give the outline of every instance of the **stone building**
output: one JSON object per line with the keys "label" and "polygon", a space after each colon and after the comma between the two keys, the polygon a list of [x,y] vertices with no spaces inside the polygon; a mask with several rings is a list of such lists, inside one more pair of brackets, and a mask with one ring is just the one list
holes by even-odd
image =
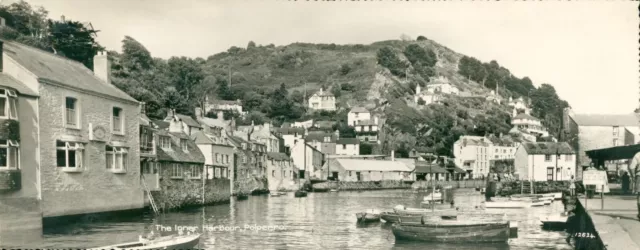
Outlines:
{"label": "stone building", "polygon": [[284,190],[288,191],[299,190],[299,184],[298,180],[299,170],[295,165],[290,157],[283,153],[271,152],[267,152],[267,174],[269,190],[272,191],[279,191]]}

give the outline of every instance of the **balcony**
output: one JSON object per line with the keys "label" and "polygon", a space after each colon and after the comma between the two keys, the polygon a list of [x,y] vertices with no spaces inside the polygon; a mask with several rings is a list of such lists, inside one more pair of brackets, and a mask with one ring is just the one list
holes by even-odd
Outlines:
{"label": "balcony", "polygon": [[154,136],[153,131],[152,131],[148,129],[142,129],[140,135],[140,151],[141,157],[155,157],[156,155],[155,139]]}
{"label": "balcony", "polygon": [[8,170],[4,171],[0,171],[0,191],[16,190],[20,190],[21,188],[21,171],[19,170]]}

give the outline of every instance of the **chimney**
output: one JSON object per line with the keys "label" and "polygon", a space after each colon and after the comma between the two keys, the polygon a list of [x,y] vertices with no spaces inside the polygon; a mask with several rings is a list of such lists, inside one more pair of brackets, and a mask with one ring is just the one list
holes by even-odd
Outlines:
{"label": "chimney", "polygon": [[202,110],[201,108],[197,107],[195,109],[195,114],[196,118],[201,118],[203,117]]}
{"label": "chimney", "polygon": [[174,117],[168,122],[170,123],[169,128],[169,132],[176,133],[184,132],[183,131],[183,125],[181,121],[176,117]]}
{"label": "chimney", "polygon": [[220,120],[224,120],[224,112],[222,110],[218,110],[220,111],[217,111],[217,119]]}
{"label": "chimney", "polygon": [[106,52],[99,52],[94,56],[93,61],[93,69],[94,75],[110,85],[111,83],[111,68],[109,60]]}
{"label": "chimney", "polygon": [[336,130],[335,133],[337,141],[339,138],[340,140],[340,135],[339,130]]}
{"label": "chimney", "polygon": [[140,102],[140,113],[142,114],[146,114],[146,103],[144,102]]}
{"label": "chimney", "polygon": [[392,150],[391,153],[391,161],[395,161],[395,151]]}
{"label": "chimney", "polygon": [[378,125],[378,117],[376,116],[374,116],[374,124],[377,125]]}
{"label": "chimney", "polygon": [[63,21],[63,23],[66,22],[65,16],[63,14],[60,19],[62,23]]}
{"label": "chimney", "polygon": [[172,109],[168,109],[167,114],[167,118],[166,116],[165,120],[169,119],[173,119],[174,115],[174,110]]}

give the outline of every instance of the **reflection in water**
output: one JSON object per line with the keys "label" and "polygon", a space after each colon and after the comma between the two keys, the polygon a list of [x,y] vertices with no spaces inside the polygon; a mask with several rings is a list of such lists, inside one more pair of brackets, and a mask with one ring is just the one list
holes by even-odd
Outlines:
{"label": "reflection in water", "polygon": [[[419,242],[396,242],[388,224],[378,223],[359,225],[356,221],[355,213],[372,208],[376,208],[387,211],[400,204],[410,207],[418,207],[425,193],[416,193],[410,190],[387,190],[383,191],[311,193],[305,198],[294,198],[293,192],[281,197],[251,196],[248,200],[238,201],[234,199],[228,204],[159,215],[155,217],[146,213],[135,218],[122,221],[99,222],[61,226],[46,231],[44,236],[36,234],[28,236],[21,232],[19,237],[1,236],[3,247],[58,248],[79,248],[96,247],[137,240],[139,235],[147,233],[150,226],[161,225],[173,228],[177,226],[196,226],[202,232],[203,225],[207,228],[200,243],[200,248],[233,249],[250,249],[259,245],[261,249],[445,249],[471,249],[475,250],[492,249],[571,249],[564,241],[564,232],[547,232],[540,229],[539,217],[546,214],[562,212],[561,202],[555,202],[549,206],[523,209],[487,210],[496,216],[505,214],[510,220],[519,222],[519,238],[511,240],[508,245],[468,245],[434,244]],[[457,190],[455,202],[457,207],[470,208],[479,204],[485,198],[477,192],[470,190]],[[252,225],[273,227],[256,230]],[[177,233],[164,231],[163,235]]]}

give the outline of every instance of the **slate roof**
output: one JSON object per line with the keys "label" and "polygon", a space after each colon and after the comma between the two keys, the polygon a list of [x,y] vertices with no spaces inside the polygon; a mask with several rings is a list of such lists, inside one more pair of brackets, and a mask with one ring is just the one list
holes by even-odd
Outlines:
{"label": "slate roof", "polygon": [[342,158],[334,159],[334,161],[346,171],[398,171],[407,172],[411,171],[407,165],[400,161],[380,160],[351,159]]}
{"label": "slate roof", "polygon": [[360,140],[356,138],[338,138],[340,139],[336,140],[336,144],[360,144]]}
{"label": "slate roof", "polygon": [[360,106],[357,106],[353,107],[350,111],[350,113],[369,113],[369,111],[365,108]]}
{"label": "slate roof", "polygon": [[525,113],[521,113],[517,115],[511,120],[520,119],[538,120],[539,122],[539,119],[528,114]]}
{"label": "slate roof", "polygon": [[332,126],[338,123],[334,121],[314,121],[313,124],[313,126],[323,129],[331,129],[334,127]]}
{"label": "slate roof", "polygon": [[415,172],[418,173],[448,173],[448,171],[442,167],[437,164],[428,162],[426,161],[416,161],[415,166]]}
{"label": "slate roof", "polygon": [[195,143],[199,145],[204,144],[208,144],[212,145],[215,144],[212,139],[207,136],[203,131],[199,131],[197,132],[191,136],[191,138]]}
{"label": "slate roof", "polygon": [[284,153],[276,152],[267,152],[267,155],[268,159],[271,159],[279,161],[289,161],[290,159],[291,158]]}
{"label": "slate roof", "polygon": [[202,128],[202,126],[195,120],[191,117],[186,115],[179,114],[175,114],[178,118],[186,124],[191,127]]}
{"label": "slate roof", "polygon": [[376,125],[377,125],[374,120],[358,120],[357,125],[363,126]]}
{"label": "slate roof", "polygon": [[322,132],[311,132],[306,136],[304,138],[307,142],[316,141],[325,143],[324,138],[327,137],[331,137],[330,142],[331,143],[336,143],[337,137],[335,134],[336,133]]}
{"label": "slate roof", "polygon": [[210,127],[218,127],[223,128],[229,130],[231,122],[230,120],[228,121],[227,121],[216,119],[205,117],[202,117],[198,118],[198,121],[203,124]]}
{"label": "slate roof", "polygon": [[65,86],[101,94],[137,103],[138,101],[113,85],[105,82],[94,75],[93,71],[87,68],[81,63],[49,52],[11,41],[4,41],[3,52],[27,70],[37,76],[38,81],[51,82]]}
{"label": "slate roof", "polygon": [[165,121],[159,120],[152,120],[152,123],[156,125],[158,128],[159,129],[165,129],[169,128],[170,124],[170,123]]}
{"label": "slate roof", "polygon": [[640,126],[640,120],[637,113],[631,113],[629,114],[577,114],[571,117],[578,126]]}
{"label": "slate roof", "polygon": [[277,128],[276,131],[284,135],[289,135],[297,133],[298,134],[304,134],[305,130],[304,128],[294,127],[284,127],[282,128]]}
{"label": "slate roof", "polygon": [[[178,133],[174,133],[162,130],[157,132],[159,136],[169,136],[171,139],[171,149],[165,149],[160,146],[160,143],[158,143],[157,148],[157,156],[159,161],[180,162],[186,163],[190,163],[205,164],[205,157],[197,146],[195,142],[191,140],[189,136],[182,132]],[[180,145],[180,139],[186,139],[188,147],[188,152],[183,151]]]}
{"label": "slate roof", "polygon": [[461,136],[458,141],[459,143],[463,144],[463,146],[473,145],[480,146],[488,146],[492,143],[488,138],[477,136]]}
{"label": "slate roof", "polygon": [[0,86],[7,87],[8,87],[15,90],[20,94],[30,96],[35,96],[35,97],[39,96],[36,92],[32,90],[24,84],[11,76],[3,73],[0,73]]}
{"label": "slate roof", "polygon": [[530,155],[540,155],[557,154],[555,153],[564,154],[573,154],[575,153],[568,143],[564,142],[526,142],[522,144],[526,151]]}

